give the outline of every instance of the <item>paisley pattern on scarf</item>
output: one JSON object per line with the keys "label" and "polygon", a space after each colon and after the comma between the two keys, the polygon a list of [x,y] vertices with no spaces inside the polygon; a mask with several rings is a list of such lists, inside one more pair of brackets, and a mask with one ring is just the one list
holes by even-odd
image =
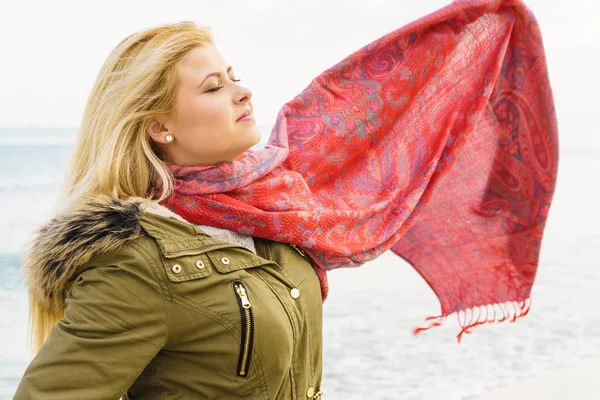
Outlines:
{"label": "paisley pattern on scarf", "polygon": [[433,327],[447,316],[458,311],[462,328],[458,338],[472,327],[486,322],[520,318],[527,313],[540,253],[543,232],[555,188],[558,165],[558,136],[556,118],[540,29],[531,11],[519,0],[458,1],[394,31],[361,48],[314,78],[308,87],[281,108],[265,150],[247,152],[233,162],[207,167],[169,165],[175,179],[175,193],[163,203],[187,220],[302,246],[317,265],[324,300],[328,291],[325,271],[343,267],[357,267],[391,249],[415,268],[436,293],[441,303],[441,315],[429,318]]}

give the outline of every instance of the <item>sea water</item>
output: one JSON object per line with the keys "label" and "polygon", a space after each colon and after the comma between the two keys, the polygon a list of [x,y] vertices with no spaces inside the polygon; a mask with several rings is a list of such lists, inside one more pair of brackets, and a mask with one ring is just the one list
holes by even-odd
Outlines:
{"label": "sea water", "polygon": [[[412,328],[424,325],[423,317],[438,314],[440,305],[426,283],[404,262],[389,252],[360,268],[329,272],[331,293],[324,305],[324,374],[322,388],[326,399],[460,399],[492,387],[600,352],[600,315],[597,310],[600,284],[600,214],[598,205],[600,190],[590,182],[598,182],[600,162],[598,149],[583,147],[562,150],[558,185],[542,245],[542,255],[532,297],[532,309],[527,317],[513,324],[507,322],[476,328],[457,345],[455,337],[460,328],[452,316],[441,327],[412,336]],[[73,145],[75,130],[29,128],[0,130],[0,322],[0,399],[11,399],[29,360],[27,338],[27,302],[25,288],[19,267],[26,245],[35,227],[50,219]],[[263,138],[257,148],[265,145],[269,130],[262,127]]]}

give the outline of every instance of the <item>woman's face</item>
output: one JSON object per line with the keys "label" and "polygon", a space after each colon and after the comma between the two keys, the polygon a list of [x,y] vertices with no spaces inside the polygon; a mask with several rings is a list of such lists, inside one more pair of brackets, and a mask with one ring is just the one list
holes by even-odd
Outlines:
{"label": "woman's face", "polygon": [[[153,140],[160,144],[160,149],[171,163],[187,165],[210,165],[232,161],[260,140],[260,134],[252,113],[251,91],[237,83],[233,70],[223,59],[214,46],[208,45],[191,50],[179,62],[180,85],[176,94],[176,107],[179,112],[179,121],[174,117],[151,123],[148,133]],[[173,139],[170,143],[166,139],[167,135],[172,135]],[[250,115],[240,119],[246,112]]]}

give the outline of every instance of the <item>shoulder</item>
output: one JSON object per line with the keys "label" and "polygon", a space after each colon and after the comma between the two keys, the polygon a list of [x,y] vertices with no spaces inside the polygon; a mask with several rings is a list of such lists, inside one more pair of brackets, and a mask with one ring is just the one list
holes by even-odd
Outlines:
{"label": "shoulder", "polygon": [[32,299],[45,309],[54,310],[62,308],[68,283],[79,273],[91,265],[101,265],[118,260],[147,264],[147,254],[152,254],[154,243],[148,236],[140,221],[143,213],[141,205],[145,199],[133,198],[124,201],[106,196],[97,196],[61,212],[37,230],[36,235],[30,244],[22,264],[25,278]]}

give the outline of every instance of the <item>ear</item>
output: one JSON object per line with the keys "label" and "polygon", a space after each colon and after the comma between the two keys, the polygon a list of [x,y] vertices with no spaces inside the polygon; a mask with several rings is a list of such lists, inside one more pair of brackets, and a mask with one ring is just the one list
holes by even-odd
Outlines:
{"label": "ear", "polygon": [[152,140],[159,144],[164,144],[168,143],[165,138],[168,134],[172,134],[168,128],[164,125],[156,118],[151,121],[151,122],[147,129],[147,133]]}

